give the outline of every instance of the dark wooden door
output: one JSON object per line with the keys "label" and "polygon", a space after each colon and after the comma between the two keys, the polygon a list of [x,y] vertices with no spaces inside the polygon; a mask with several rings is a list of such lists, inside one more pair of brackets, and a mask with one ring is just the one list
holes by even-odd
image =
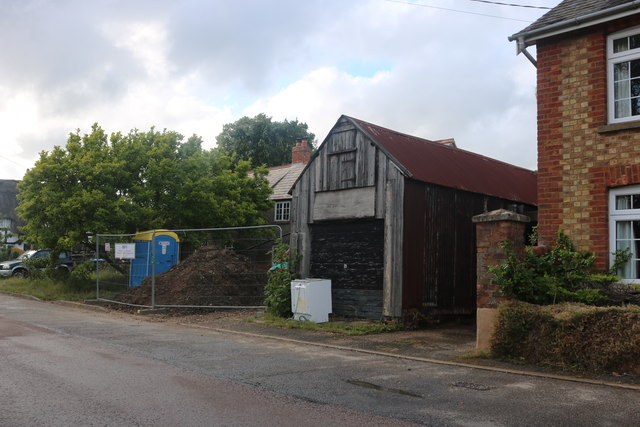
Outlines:
{"label": "dark wooden door", "polygon": [[381,219],[364,221],[315,223],[311,225],[311,250],[310,271],[311,277],[332,279],[332,297],[333,313],[338,315],[379,319],[382,315],[383,264],[384,246],[384,223]]}

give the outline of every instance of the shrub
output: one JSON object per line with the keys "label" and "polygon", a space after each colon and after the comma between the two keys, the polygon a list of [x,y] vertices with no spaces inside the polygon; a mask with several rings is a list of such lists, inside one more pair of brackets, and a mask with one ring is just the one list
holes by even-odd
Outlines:
{"label": "shrub", "polygon": [[268,282],[265,288],[265,304],[267,307],[267,312],[275,316],[288,318],[292,316],[291,307],[291,297],[290,284],[292,280],[296,278],[294,271],[295,267],[290,251],[290,247],[278,240],[272,252],[274,265],[268,274]]}
{"label": "shrub", "polygon": [[517,301],[510,301],[499,305],[495,331],[492,343],[492,354],[497,357],[522,360],[533,364],[559,367],[563,369],[596,372],[623,372],[640,375],[640,307],[635,306],[621,307],[592,307],[581,304],[567,304],[544,306],[539,306]]}
{"label": "shrub", "polygon": [[15,248],[6,246],[1,248],[0,249],[0,261],[4,261],[16,259],[23,251],[17,248]]}
{"label": "shrub", "polygon": [[[572,243],[563,232],[559,230],[556,243],[550,251],[539,255],[534,252],[532,247],[526,247],[523,256],[518,256],[512,247],[511,242],[505,242],[504,247],[507,257],[502,265],[490,267],[490,271],[494,274],[496,282],[505,296],[534,304],[552,304],[569,301],[580,302],[587,304],[596,304],[606,299],[600,292],[620,279],[610,271],[598,275],[594,271],[594,263],[595,257],[592,253],[576,251]],[[619,251],[616,255],[616,262],[612,270],[628,259],[628,254]]]}

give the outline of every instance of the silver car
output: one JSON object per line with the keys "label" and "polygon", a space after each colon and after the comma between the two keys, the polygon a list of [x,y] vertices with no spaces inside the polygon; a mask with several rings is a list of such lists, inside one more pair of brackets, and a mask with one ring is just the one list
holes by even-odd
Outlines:
{"label": "silver car", "polygon": [[[51,251],[47,249],[42,250],[30,250],[25,252],[16,258],[16,259],[0,262],[0,277],[27,277],[29,274],[29,268],[23,264],[23,261],[34,258],[40,258],[45,259],[50,256]],[[68,253],[62,251],[59,255],[57,262],[59,268],[69,271],[72,266],[72,261]]]}

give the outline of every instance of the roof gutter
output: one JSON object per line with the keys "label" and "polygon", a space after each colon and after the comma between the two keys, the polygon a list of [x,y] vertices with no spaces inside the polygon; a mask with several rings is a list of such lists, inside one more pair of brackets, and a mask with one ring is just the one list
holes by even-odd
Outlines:
{"label": "roof gutter", "polygon": [[535,68],[537,68],[537,60],[526,50],[527,48],[524,37],[521,37],[517,39],[517,54],[522,53],[523,53],[528,60],[532,63]]}
{"label": "roof gutter", "polygon": [[[631,15],[640,7],[640,0],[634,0],[634,1],[588,14],[580,17],[562,21],[539,28],[514,34],[508,38],[509,42],[517,40],[517,53],[524,53],[527,46],[533,45],[537,40],[571,31],[605,22]],[[525,55],[531,60],[529,56],[526,52]]]}

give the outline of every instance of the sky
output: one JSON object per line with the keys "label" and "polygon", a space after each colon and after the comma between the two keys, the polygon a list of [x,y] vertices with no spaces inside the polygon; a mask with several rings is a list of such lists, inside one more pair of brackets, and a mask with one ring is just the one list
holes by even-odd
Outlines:
{"label": "sky", "polygon": [[[455,138],[458,147],[530,169],[536,169],[535,67],[522,55],[516,56],[516,45],[506,39],[545,13],[545,9],[508,6],[471,0],[0,0],[0,179],[21,179],[43,151],[65,145],[70,132],[88,132],[94,122],[110,133],[155,127],[179,132],[186,137],[196,134],[203,138],[205,148],[212,148],[224,124],[263,113],[278,121],[296,119],[307,124],[320,143],[342,113],[401,132],[432,140]],[[560,0],[501,0],[506,3],[553,8]]]}

